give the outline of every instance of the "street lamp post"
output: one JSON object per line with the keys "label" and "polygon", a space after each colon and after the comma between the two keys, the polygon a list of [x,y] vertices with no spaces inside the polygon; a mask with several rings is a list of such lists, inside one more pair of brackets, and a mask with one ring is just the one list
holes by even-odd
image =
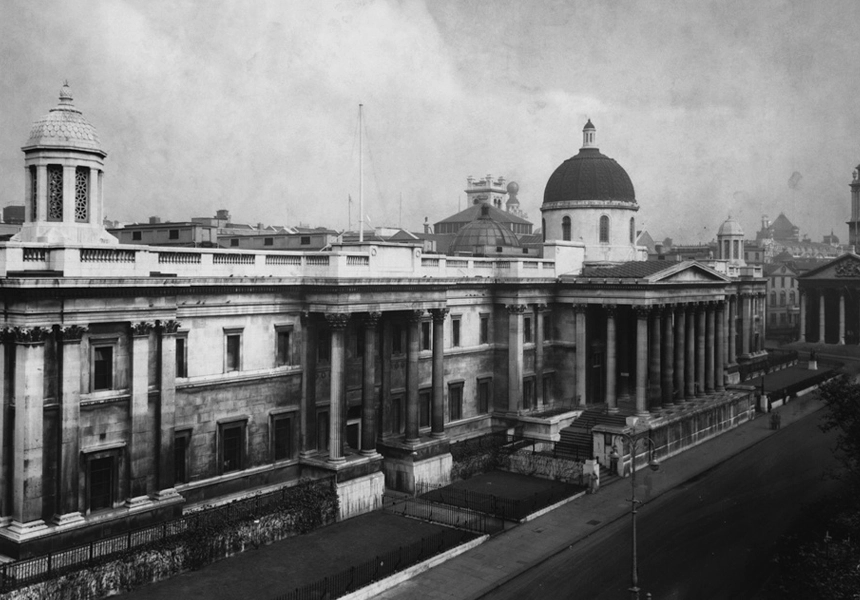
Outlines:
{"label": "street lamp post", "polygon": [[[640,589],[638,583],[637,527],[636,520],[638,499],[636,501],[636,448],[637,442],[644,440],[649,445],[649,468],[654,471],[659,470],[659,465],[653,457],[655,449],[654,442],[648,437],[636,438],[631,434],[622,434],[628,443],[630,448],[631,458],[631,494],[632,550],[631,586],[629,589],[631,600],[639,600],[640,596]],[[613,448],[613,453],[618,453]]]}

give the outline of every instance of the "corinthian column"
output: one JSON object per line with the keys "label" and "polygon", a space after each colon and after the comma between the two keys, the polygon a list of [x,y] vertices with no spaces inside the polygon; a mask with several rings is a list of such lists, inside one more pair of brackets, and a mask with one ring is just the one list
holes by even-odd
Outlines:
{"label": "corinthian column", "polygon": [[365,330],[364,334],[362,402],[361,453],[372,456],[376,454],[376,424],[377,406],[375,390],[375,370],[377,325],[381,316],[381,312],[368,312],[364,321]]}
{"label": "corinthian column", "polygon": [[448,312],[448,308],[431,310],[433,318],[432,378],[432,402],[431,425],[431,436],[435,438],[445,438],[444,397],[444,325]]}
{"label": "corinthian column", "polygon": [[343,435],[345,392],[344,386],[345,348],[345,331],[350,317],[349,313],[327,313],[325,317],[329,325],[331,333],[330,382],[330,410],[329,433],[329,462],[344,462],[343,447],[344,442]]}

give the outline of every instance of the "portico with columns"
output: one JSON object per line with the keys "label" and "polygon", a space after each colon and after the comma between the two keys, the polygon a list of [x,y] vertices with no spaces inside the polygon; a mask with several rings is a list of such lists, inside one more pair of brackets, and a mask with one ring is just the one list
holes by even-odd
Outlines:
{"label": "portico with columns", "polygon": [[800,296],[800,312],[799,317],[800,327],[798,341],[805,342],[838,345],[860,345],[860,256],[853,253],[847,253],[830,262],[808,271],[797,278]]}

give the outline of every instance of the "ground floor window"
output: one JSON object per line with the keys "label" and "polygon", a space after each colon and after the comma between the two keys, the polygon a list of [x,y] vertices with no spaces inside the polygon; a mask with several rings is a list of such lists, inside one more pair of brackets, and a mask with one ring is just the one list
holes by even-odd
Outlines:
{"label": "ground floor window", "polygon": [[244,469],[245,441],[245,421],[225,423],[219,425],[220,451],[221,473],[227,473]]}
{"label": "ground floor window", "polygon": [[429,390],[423,390],[419,392],[419,426],[422,427],[430,427],[431,411],[431,404],[432,392]]}
{"label": "ground floor window", "polygon": [[293,455],[292,443],[293,439],[293,422],[291,413],[290,415],[279,415],[273,416],[271,421],[272,431],[272,445],[273,461],[291,459]]}
{"label": "ground floor window", "polygon": [[188,481],[188,454],[190,443],[190,431],[176,432],[174,440],[174,484],[185,483]]}
{"label": "ground floor window", "polygon": [[479,413],[484,414],[489,412],[492,380],[491,378],[478,379],[477,386],[477,409]]}
{"label": "ground floor window", "polygon": [[448,393],[448,411],[449,421],[456,421],[462,419],[463,382],[449,384]]}
{"label": "ground floor window", "polygon": [[534,407],[535,403],[535,382],[534,377],[526,377],[523,381],[523,409],[530,409]]}
{"label": "ground floor window", "polygon": [[88,510],[94,511],[112,508],[115,498],[115,461],[113,456],[106,456],[88,460]]}

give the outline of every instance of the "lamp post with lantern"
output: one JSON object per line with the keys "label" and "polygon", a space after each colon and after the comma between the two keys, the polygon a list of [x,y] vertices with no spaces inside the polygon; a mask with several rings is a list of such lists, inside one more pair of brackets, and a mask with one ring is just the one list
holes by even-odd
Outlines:
{"label": "lamp post with lantern", "polygon": [[[659,468],[659,463],[654,459],[655,443],[648,437],[635,438],[633,434],[625,433],[621,434],[630,447],[631,461],[631,511],[632,533],[632,559],[630,596],[631,600],[640,600],[640,590],[638,583],[637,525],[636,520],[638,500],[636,498],[636,448],[638,442],[643,441],[647,443],[649,460],[648,465],[651,470],[656,472]],[[617,449],[613,448],[611,458],[618,458]]]}

